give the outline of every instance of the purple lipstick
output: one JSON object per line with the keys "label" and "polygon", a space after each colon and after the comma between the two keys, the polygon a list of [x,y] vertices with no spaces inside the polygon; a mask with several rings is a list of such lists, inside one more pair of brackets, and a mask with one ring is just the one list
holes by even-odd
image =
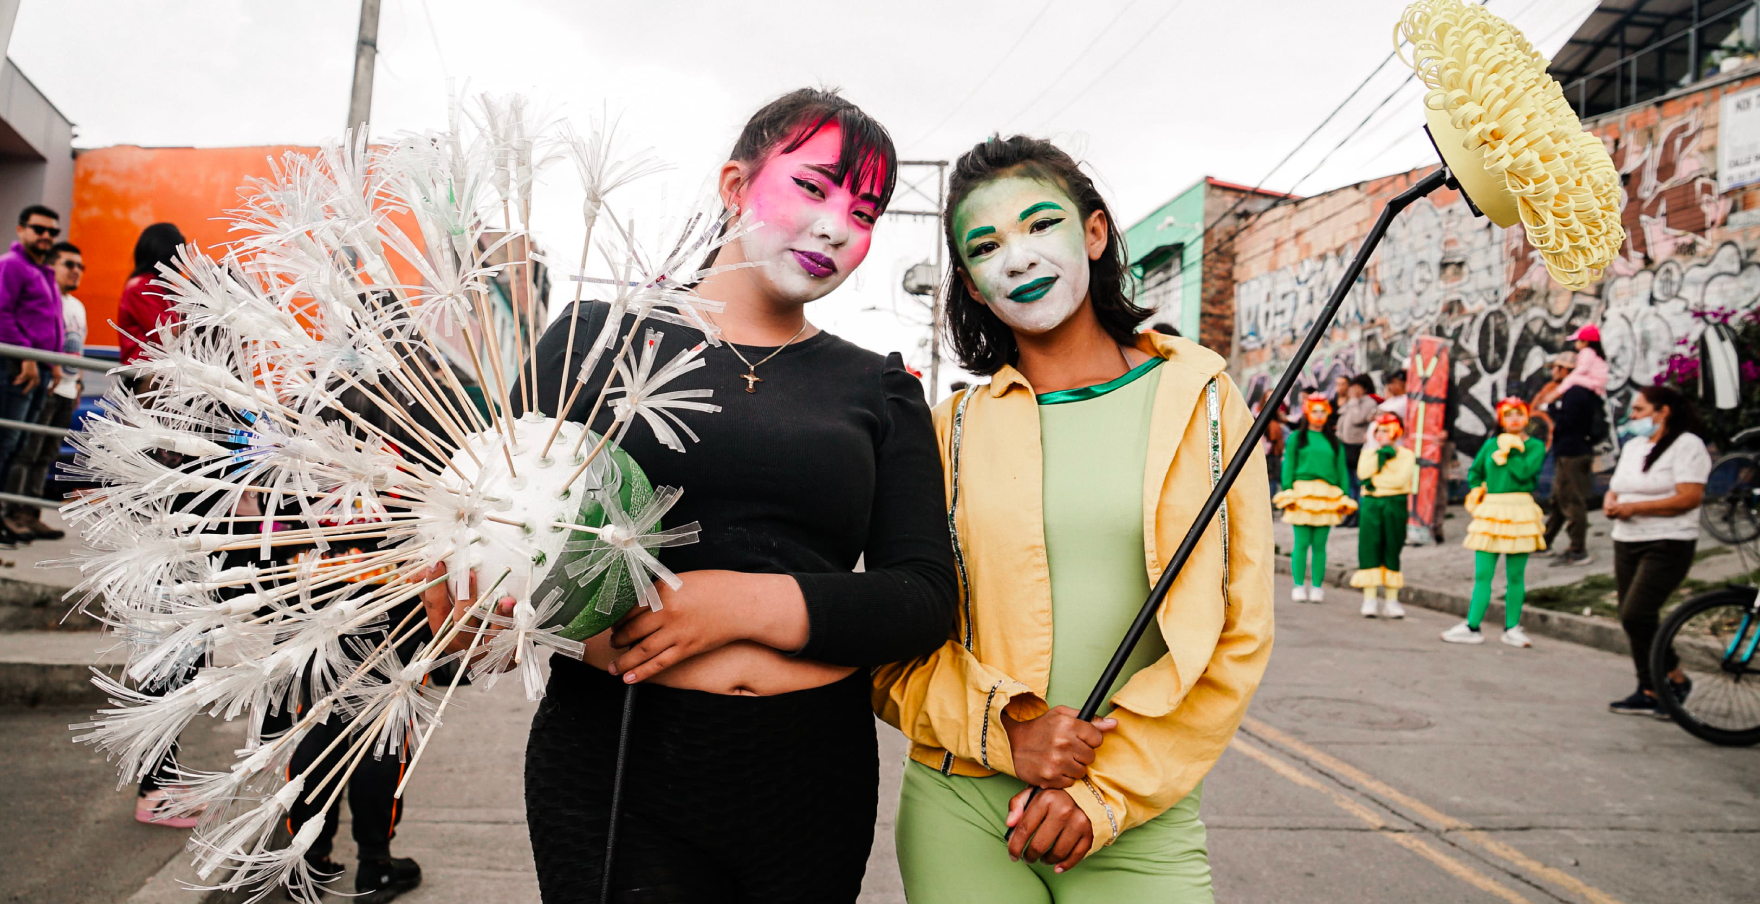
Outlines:
{"label": "purple lipstick", "polygon": [[829,256],[816,252],[793,250],[794,255],[799,265],[807,274],[816,278],[826,278],[836,273],[837,269],[835,262]]}

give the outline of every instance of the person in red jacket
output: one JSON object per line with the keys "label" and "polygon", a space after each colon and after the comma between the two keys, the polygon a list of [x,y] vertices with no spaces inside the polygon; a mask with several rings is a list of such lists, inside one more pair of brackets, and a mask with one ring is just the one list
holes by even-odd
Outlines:
{"label": "person in red jacket", "polygon": [[118,329],[121,362],[125,365],[133,363],[144,355],[142,343],[150,339],[163,338],[156,333],[178,322],[170,301],[154,283],[159,277],[159,265],[173,266],[178,247],[187,241],[177,226],[170,223],[157,223],[144,228],[134,248],[134,269],[126,283],[119,301],[115,324]]}

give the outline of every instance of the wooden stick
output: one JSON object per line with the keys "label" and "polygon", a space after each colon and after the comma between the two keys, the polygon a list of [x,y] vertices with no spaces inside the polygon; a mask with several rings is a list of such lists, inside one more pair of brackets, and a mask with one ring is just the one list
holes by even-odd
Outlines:
{"label": "wooden stick", "polygon": [[[574,341],[585,284],[584,280],[576,280],[576,291],[573,299],[563,365],[557,394],[558,406],[554,414],[558,422],[564,420],[569,409],[563,405],[570,377]],[[580,273],[584,277],[589,261],[592,235],[596,223],[598,211],[596,206],[592,213],[586,216],[586,232],[581,256]],[[541,455],[547,455],[556,434],[554,426]],[[572,406],[572,395],[567,403]],[[534,362],[534,374],[537,367]]]}

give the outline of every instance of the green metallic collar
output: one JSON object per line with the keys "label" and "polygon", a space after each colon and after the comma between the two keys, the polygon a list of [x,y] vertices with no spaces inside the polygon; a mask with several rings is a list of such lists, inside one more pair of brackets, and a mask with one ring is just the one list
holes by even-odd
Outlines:
{"label": "green metallic collar", "polygon": [[1099,397],[1130,384],[1163,363],[1165,359],[1158,357],[1153,357],[1119,377],[1105,383],[1090,386],[1035,395],[1038,405],[1052,405],[1090,400]]}

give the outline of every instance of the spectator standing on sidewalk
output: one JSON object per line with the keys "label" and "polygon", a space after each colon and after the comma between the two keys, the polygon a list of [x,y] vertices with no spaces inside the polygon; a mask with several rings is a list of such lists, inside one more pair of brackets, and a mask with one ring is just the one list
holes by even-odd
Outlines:
{"label": "spectator standing on sidewalk", "polygon": [[[1675,389],[1646,385],[1633,399],[1627,430],[1633,437],[1623,447],[1602,509],[1613,522],[1614,566],[1620,618],[1630,642],[1639,685],[1633,694],[1608,706],[1615,713],[1666,717],[1658,707],[1649,657],[1658,628],[1660,610],[1686,577],[1693,563],[1699,526],[1699,511],[1712,461],[1703,439],[1700,418],[1689,399]],[[1692,684],[1671,657],[1667,678],[1677,699],[1686,699]]]}
{"label": "spectator standing on sidewalk", "polygon": [[[1371,441],[1369,433],[1379,411],[1372,379],[1366,374],[1357,374],[1348,383],[1338,415],[1337,424],[1338,439],[1343,443],[1348,466],[1349,494],[1354,499],[1361,500],[1361,483],[1355,469],[1365,444]],[[1351,527],[1358,524],[1358,515],[1354,513],[1345,519],[1342,526]]]}
{"label": "spectator standing on sidewalk", "polygon": [[[63,324],[60,293],[54,276],[47,264],[50,251],[60,233],[59,214],[43,205],[30,205],[20,213],[16,241],[5,255],[0,255],[0,342],[43,351],[60,352],[63,347]],[[0,379],[0,419],[29,423],[37,421],[51,369],[28,360],[6,359]],[[0,428],[0,475],[6,474],[17,456],[26,433],[21,430]],[[0,543],[16,544],[34,539],[0,525]]]}
{"label": "spectator standing on sidewalk", "polygon": [[1408,401],[1406,379],[1404,372],[1395,370],[1385,375],[1385,396],[1378,406],[1380,411],[1393,414],[1404,420],[1406,418]]}
{"label": "spectator standing on sidewalk", "polygon": [[[53,245],[50,254],[51,267],[61,296],[64,333],[63,352],[81,356],[88,328],[85,305],[73,293],[79,286],[84,274],[83,258],[78,248],[67,241]],[[45,497],[50,470],[57,460],[62,444],[62,437],[43,434],[29,434],[24,439],[17,459],[6,476],[5,490],[17,496]],[[54,380],[49,385],[37,423],[62,430],[70,429],[84,386],[78,369],[54,367]],[[57,540],[65,536],[65,532],[43,523],[39,506],[9,505],[3,524],[7,530],[38,539]]]}
{"label": "spectator standing on sidewalk", "polygon": [[1552,358],[1551,369],[1560,389],[1545,409],[1552,422],[1551,446],[1555,464],[1548,518],[1545,529],[1545,545],[1550,548],[1561,529],[1568,529],[1569,547],[1554,558],[1553,566],[1586,565],[1594,561],[1586,550],[1588,523],[1588,497],[1592,491],[1594,448],[1605,429],[1604,398],[1586,386],[1568,381],[1568,375],[1576,363],[1576,354],[1563,352]]}
{"label": "spectator standing on sidewalk", "polygon": [[159,338],[155,333],[175,324],[177,319],[170,302],[154,283],[159,277],[159,265],[173,266],[178,248],[187,241],[178,228],[170,223],[156,223],[145,228],[138,239],[133,252],[134,267],[120,297],[115,324],[118,330],[121,364],[133,364],[144,355],[142,342]]}

